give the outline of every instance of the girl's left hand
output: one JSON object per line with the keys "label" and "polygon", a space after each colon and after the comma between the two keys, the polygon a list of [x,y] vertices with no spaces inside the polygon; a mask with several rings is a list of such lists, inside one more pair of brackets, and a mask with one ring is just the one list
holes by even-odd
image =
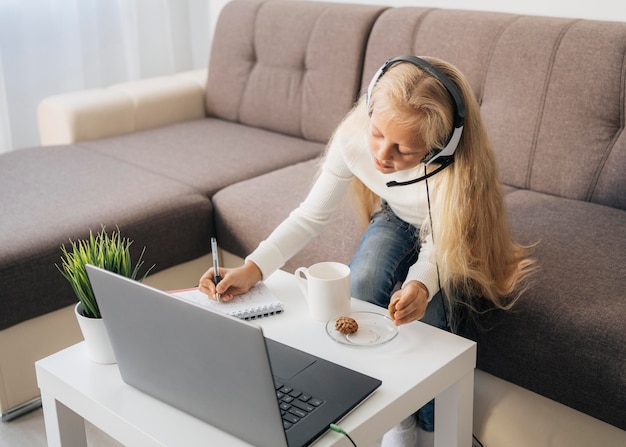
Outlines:
{"label": "girl's left hand", "polygon": [[391,300],[389,307],[389,312],[393,319],[396,326],[409,323],[413,321],[421,319],[425,314],[426,308],[428,304],[428,291],[425,285],[418,281],[409,281],[404,287],[393,294]]}

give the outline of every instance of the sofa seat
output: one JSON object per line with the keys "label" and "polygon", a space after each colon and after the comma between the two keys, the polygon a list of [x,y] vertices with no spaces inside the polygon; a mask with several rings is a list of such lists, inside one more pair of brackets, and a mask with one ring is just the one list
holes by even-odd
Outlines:
{"label": "sofa seat", "polygon": [[199,256],[206,252],[206,242],[213,232],[212,205],[208,198],[191,187],[178,181],[158,176],[139,167],[84,148],[78,145],[23,149],[3,155],[0,165],[0,176],[3,180],[3,192],[0,196],[0,206],[3,216],[0,228],[0,273],[2,280],[0,330],[21,322],[76,302],[76,298],[69,284],[54,267],[61,259],[60,245],[89,235],[89,229],[98,232],[103,224],[110,230],[118,226],[124,235],[136,241],[132,248],[136,257],[143,246],[147,247],[145,258],[149,264],[155,263],[162,269]]}
{"label": "sofa seat", "polygon": [[[285,219],[291,210],[295,209],[306,196],[314,182],[322,160],[318,158],[291,166],[229,186],[216,193],[212,200],[215,210],[216,229],[222,248],[237,256],[244,257],[255,249],[259,242],[267,237],[273,229]],[[334,215],[318,237],[287,262],[283,269],[292,273],[296,268],[331,259],[339,262],[348,263],[357,247],[364,229],[357,220],[353,207],[347,201],[339,212]]]}
{"label": "sofa seat", "polygon": [[484,371],[626,430],[626,326],[623,319],[626,314],[624,295],[626,288],[626,211],[591,203],[566,199],[521,189],[506,196],[511,227],[517,239],[526,244],[537,243],[533,253],[540,265],[529,287],[511,312],[491,311],[479,317],[480,333],[466,326],[465,334],[478,340],[477,366]]}
{"label": "sofa seat", "polygon": [[81,142],[80,147],[124,162],[189,187],[198,193],[210,197],[218,191],[227,186],[277,169],[317,157],[324,149],[324,144],[234,122],[209,117],[202,119],[179,123],[164,127],[100,140]]}

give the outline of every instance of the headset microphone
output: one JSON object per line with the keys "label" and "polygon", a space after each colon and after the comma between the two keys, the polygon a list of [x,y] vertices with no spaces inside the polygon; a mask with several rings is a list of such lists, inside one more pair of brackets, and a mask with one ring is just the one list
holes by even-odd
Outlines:
{"label": "headset microphone", "polygon": [[411,180],[402,182],[392,181],[386,183],[386,187],[404,186],[414,184],[429,178],[433,176],[441,171],[446,168],[454,162],[454,157],[447,157],[441,160],[440,165],[438,168],[416,179]]}
{"label": "headset microphone", "polygon": [[441,164],[438,168],[431,172],[417,179],[405,182],[400,182],[392,181],[387,183],[387,187],[410,185],[426,179],[434,175],[449,166],[454,162],[454,154],[461,138],[465,116],[465,106],[463,97],[457,85],[446,75],[430,63],[416,56],[410,55],[406,55],[390,59],[381,66],[372,79],[368,87],[366,99],[367,104],[369,104],[373,89],[377,82],[392,65],[401,62],[408,62],[420,68],[439,80],[451,96],[454,107],[454,117],[453,122],[454,128],[443,149],[431,149],[428,155],[423,158],[421,162],[428,166],[434,163]]}

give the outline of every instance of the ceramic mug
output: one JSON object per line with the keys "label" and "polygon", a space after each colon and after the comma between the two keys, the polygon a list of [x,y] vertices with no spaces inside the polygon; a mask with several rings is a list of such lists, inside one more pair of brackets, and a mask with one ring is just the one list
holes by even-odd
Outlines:
{"label": "ceramic mug", "polygon": [[310,316],[318,321],[327,321],[336,316],[347,315],[351,312],[350,269],[347,265],[337,262],[321,262],[308,267],[301,267],[295,270],[295,274],[298,284],[307,298]]}

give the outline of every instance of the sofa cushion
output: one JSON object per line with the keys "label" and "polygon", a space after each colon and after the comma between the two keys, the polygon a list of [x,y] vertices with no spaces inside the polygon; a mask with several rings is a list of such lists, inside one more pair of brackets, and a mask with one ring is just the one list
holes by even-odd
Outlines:
{"label": "sofa cushion", "polygon": [[481,329],[468,325],[463,332],[478,341],[478,368],[626,430],[626,326],[623,319],[626,314],[626,276],[623,271],[626,264],[626,211],[586,202],[565,199],[529,191],[518,191],[507,195],[506,199],[513,234],[524,244],[537,243],[533,256],[541,262],[529,288],[510,312],[492,311],[478,318]]}
{"label": "sofa cushion", "polygon": [[[225,188],[213,196],[217,232],[221,246],[232,253],[244,257],[254,250],[261,241],[304,200],[317,176],[320,164],[320,160],[312,160],[285,168]],[[299,253],[287,262],[283,269],[292,272],[298,267],[311,265],[317,262],[330,260],[347,263],[355,251],[363,231],[357,221],[352,208],[347,202],[325,227],[322,233]]]}
{"label": "sofa cushion", "polygon": [[0,330],[23,321],[63,307],[77,301],[69,284],[56,269],[55,263],[60,263],[61,245],[88,235],[90,229],[98,232],[103,224],[109,231],[118,226],[123,235],[135,241],[132,247],[134,256],[145,246],[145,260],[149,265],[156,264],[157,270],[169,267],[200,256],[209,250],[208,241],[213,232],[212,206],[207,197],[182,183],[152,174],[132,165],[74,145],[68,146],[23,149],[2,155],[0,170],[3,186],[0,202],[3,217],[0,229],[0,275],[2,285],[0,292]]}
{"label": "sofa cushion", "polygon": [[322,144],[284,135],[274,132],[214,118],[198,120],[106,139],[78,143],[82,148],[127,162],[143,169],[192,187],[202,194],[210,196],[222,188],[233,183],[318,156],[325,149]]}
{"label": "sofa cushion", "polygon": [[401,7],[385,10],[376,22],[368,42],[362,81],[362,91],[366,89],[372,76],[383,62],[391,57],[402,54],[414,54],[420,56],[434,56],[452,63],[464,73],[477,97],[481,99],[484,79],[489,66],[490,58],[494,43],[505,28],[517,18],[511,14],[412,7]]}
{"label": "sofa cushion", "polygon": [[626,209],[626,186],[623,181],[623,172],[617,172],[616,165],[626,169],[626,137],[623,133],[624,123],[624,55],[626,51],[626,25],[622,23],[522,17],[510,25],[497,40],[485,82],[482,111],[498,152],[500,165],[507,182],[519,187],[575,199],[585,200]]}
{"label": "sofa cushion", "polygon": [[510,14],[406,7],[390,9],[384,12],[375,24],[369,41],[362,83],[364,89],[375,70],[390,56],[407,53],[438,57],[454,64],[466,75],[481,106],[481,112],[495,148],[504,182],[517,187],[626,209],[626,185],[623,180],[623,171],[626,167],[626,136],[623,131],[626,106],[624,99],[624,79],[626,44],[626,28],[625,23],[526,16]]}
{"label": "sofa cushion", "polygon": [[225,4],[216,28],[210,63],[206,97],[207,111],[211,115],[319,142],[327,141],[335,127],[354,102],[358,93],[367,36],[375,19],[385,7],[318,2],[297,2],[278,0],[235,0]]}

